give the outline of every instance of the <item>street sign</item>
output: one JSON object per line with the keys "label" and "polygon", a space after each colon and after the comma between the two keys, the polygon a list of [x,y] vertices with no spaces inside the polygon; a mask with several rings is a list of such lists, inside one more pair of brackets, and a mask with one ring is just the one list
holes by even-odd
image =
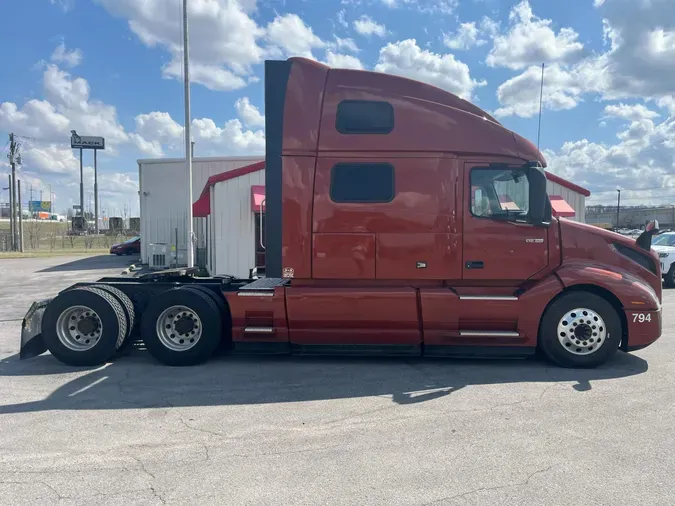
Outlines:
{"label": "street sign", "polygon": [[97,149],[105,150],[105,139],[102,137],[85,136],[81,136],[77,134],[73,130],[71,137],[71,148],[88,149],[99,150]]}
{"label": "street sign", "polygon": [[47,201],[29,201],[28,204],[29,212],[33,213],[36,212],[47,212],[51,213],[51,202]]}

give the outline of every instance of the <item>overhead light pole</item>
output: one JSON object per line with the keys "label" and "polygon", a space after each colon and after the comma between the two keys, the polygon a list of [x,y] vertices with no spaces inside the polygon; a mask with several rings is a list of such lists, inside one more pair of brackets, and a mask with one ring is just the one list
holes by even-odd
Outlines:
{"label": "overhead light pole", "polygon": [[616,224],[617,229],[619,229],[620,209],[620,200],[621,190],[619,189],[617,189],[618,196],[617,199],[617,226]]}
{"label": "overhead light pole", "polygon": [[189,49],[187,0],[183,0],[183,46],[184,68],[184,91],[185,117],[184,121],[185,125],[184,131],[185,137],[185,148],[187,172],[187,235],[186,240],[187,258],[187,268],[194,267],[193,232],[192,183],[192,148],[190,130],[190,88],[189,65]]}

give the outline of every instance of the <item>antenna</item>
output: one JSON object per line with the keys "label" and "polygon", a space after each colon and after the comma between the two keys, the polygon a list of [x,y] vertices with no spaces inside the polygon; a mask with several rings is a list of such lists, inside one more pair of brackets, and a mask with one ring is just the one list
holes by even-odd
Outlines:
{"label": "antenna", "polygon": [[544,74],[544,63],[542,63],[541,83],[540,94],[539,115],[539,119],[537,139],[537,147],[538,153],[540,150],[540,145],[541,123],[542,112],[543,96]]}

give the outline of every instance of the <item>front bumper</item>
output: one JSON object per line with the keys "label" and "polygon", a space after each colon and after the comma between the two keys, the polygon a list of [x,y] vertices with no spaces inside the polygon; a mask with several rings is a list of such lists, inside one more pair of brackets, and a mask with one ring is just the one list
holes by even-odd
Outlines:
{"label": "front bumper", "polygon": [[37,356],[48,350],[44,342],[41,328],[44,311],[47,306],[52,299],[46,299],[32,303],[22,322],[21,341],[19,356],[21,360]]}
{"label": "front bumper", "polygon": [[627,351],[635,351],[646,347],[658,340],[662,333],[662,309],[644,311],[632,309],[625,309],[627,325]]}

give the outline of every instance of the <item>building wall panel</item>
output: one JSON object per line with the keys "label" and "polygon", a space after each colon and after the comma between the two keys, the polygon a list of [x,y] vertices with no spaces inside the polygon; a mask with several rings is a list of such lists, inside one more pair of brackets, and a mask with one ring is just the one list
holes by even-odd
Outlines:
{"label": "building wall panel", "polygon": [[255,266],[255,244],[258,239],[255,234],[255,215],[252,210],[251,203],[251,186],[264,184],[264,171],[259,171],[226,181],[217,183],[214,187],[213,199],[211,205],[211,215],[213,219],[212,242],[214,247],[211,274],[228,274],[243,277],[248,277],[250,268]]}
{"label": "building wall panel", "polygon": [[[141,258],[144,263],[148,263],[148,246],[152,243],[165,243],[171,245],[176,244],[176,228],[178,232],[178,250],[185,250],[187,244],[185,223],[187,215],[185,207],[185,193],[186,167],[184,159],[159,159],[155,160],[139,160],[141,227]],[[261,155],[251,157],[203,158],[193,158],[192,197],[193,202],[197,200],[210,176],[243,167],[262,160]],[[205,222],[195,219],[194,228],[196,234],[206,234]]]}

